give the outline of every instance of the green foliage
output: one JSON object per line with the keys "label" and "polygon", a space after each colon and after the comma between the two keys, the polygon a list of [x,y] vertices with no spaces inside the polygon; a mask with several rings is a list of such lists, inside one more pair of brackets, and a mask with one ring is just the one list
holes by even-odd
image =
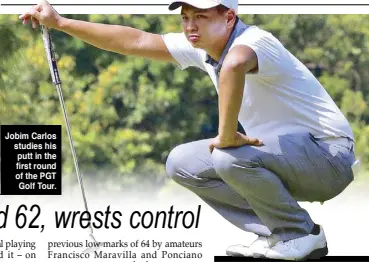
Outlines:
{"label": "green foliage", "polygon": [[[156,183],[164,180],[163,165],[170,150],[178,144],[212,135],[214,133],[204,134],[204,128],[214,123],[217,115],[216,92],[208,76],[197,69],[181,71],[175,65],[151,61],[140,58],[123,56],[98,49],[60,32],[52,31],[63,87],[63,92],[81,167],[86,172],[97,175],[113,174],[129,181],[128,174],[134,174]],[[358,155],[365,163],[369,163],[369,111],[368,107],[369,89],[369,40],[369,15],[241,15],[241,19],[249,24],[255,24],[273,33],[295,55],[304,62],[320,65],[323,71],[319,79],[323,85],[351,122],[357,141],[356,149]],[[0,53],[0,124],[64,124],[57,93],[51,82],[40,33],[20,24],[16,16],[2,15],[0,19],[0,50],[5,51]],[[156,33],[181,32],[180,17],[175,15],[72,15],[68,17],[94,22],[125,25]],[[63,167],[66,173],[74,170],[73,162],[70,151],[68,138],[64,129],[63,136]]]}

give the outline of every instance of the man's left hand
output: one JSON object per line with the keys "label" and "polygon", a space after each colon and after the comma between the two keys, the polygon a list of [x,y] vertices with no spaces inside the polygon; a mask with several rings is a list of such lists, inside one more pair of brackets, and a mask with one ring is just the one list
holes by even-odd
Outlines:
{"label": "man's left hand", "polygon": [[236,136],[233,139],[227,140],[222,139],[219,135],[213,139],[210,145],[209,144],[209,149],[211,153],[213,152],[214,148],[223,148],[240,147],[245,145],[262,146],[263,142],[260,140],[256,138],[251,138],[241,133],[237,132]]}

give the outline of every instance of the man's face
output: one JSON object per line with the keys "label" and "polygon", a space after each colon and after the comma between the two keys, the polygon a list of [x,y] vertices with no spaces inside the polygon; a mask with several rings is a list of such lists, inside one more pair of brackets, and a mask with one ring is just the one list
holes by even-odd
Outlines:
{"label": "man's face", "polygon": [[197,48],[201,48],[205,49],[208,48],[216,43],[218,39],[226,37],[227,33],[227,12],[220,13],[216,7],[214,8],[203,10],[205,9],[198,9],[189,5],[183,5],[181,14],[182,16],[182,22],[183,30],[187,38],[192,45]]}

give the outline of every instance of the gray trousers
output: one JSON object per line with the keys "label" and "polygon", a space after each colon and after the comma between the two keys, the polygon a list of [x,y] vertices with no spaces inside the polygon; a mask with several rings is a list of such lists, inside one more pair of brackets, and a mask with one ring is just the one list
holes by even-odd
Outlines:
{"label": "gray trousers", "polygon": [[333,198],[342,192],[353,180],[353,174],[351,168],[355,158],[352,146],[348,147],[334,144],[329,144],[315,138],[309,133],[286,135],[272,139],[264,140],[264,146],[258,147],[246,145],[238,148],[215,149],[211,155],[208,148],[211,140],[209,139],[192,142],[180,145],[174,148],[169,155],[166,164],[167,173],[174,181],[192,191],[227,220],[242,230],[265,236],[276,235],[284,241],[300,237],[310,233],[315,224],[307,212],[296,201],[323,202]]}

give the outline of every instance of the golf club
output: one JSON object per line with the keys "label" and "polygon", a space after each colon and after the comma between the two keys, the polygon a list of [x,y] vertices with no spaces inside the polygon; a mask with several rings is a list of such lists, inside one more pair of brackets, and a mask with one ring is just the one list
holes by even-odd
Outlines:
{"label": "golf club", "polygon": [[[41,24],[41,29],[44,46],[45,50],[53,83],[54,83],[57,89],[58,94],[61,106],[62,106],[63,113],[70,144],[77,176],[81,190],[86,212],[89,212],[87,201],[85,194],[82,177],[79,170],[78,162],[72,137],[71,130],[64,101],[62,93],[61,84],[61,80],[60,78],[52,42],[51,36],[48,28]],[[99,244],[96,240],[93,235],[93,229],[90,223],[89,228],[89,235],[92,240],[96,243],[93,247],[87,249],[83,252],[91,253],[99,248]]]}

